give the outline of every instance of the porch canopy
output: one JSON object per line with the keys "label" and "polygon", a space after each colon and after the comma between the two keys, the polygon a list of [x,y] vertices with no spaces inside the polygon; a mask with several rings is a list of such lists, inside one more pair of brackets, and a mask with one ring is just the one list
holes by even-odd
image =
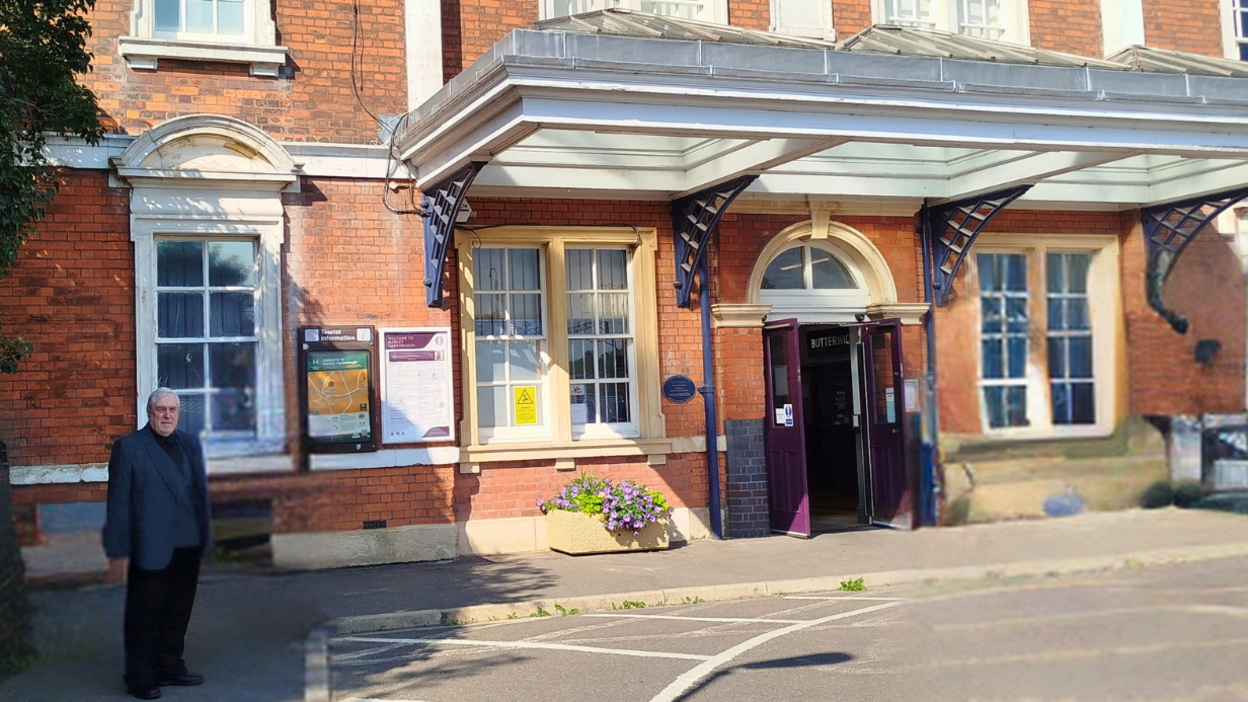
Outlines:
{"label": "porch canopy", "polygon": [[914,28],[875,27],[837,44],[611,9],[539,24],[537,30],[515,30],[403,120],[393,143],[423,192],[443,186],[469,163],[484,164],[472,184],[472,195],[673,200],[756,174],[741,199],[809,200],[911,207],[958,200],[1020,184],[1034,184],[1015,205],[1031,209],[1125,209],[1171,203],[1248,185],[1248,72],[1240,62],[1135,48],[1103,61]]}

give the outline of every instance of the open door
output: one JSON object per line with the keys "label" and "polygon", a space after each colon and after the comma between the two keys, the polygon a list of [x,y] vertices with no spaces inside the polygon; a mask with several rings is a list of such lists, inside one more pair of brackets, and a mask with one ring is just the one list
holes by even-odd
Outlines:
{"label": "open door", "polygon": [[910,489],[905,466],[903,373],[900,320],[886,320],[862,325],[861,332],[865,388],[867,435],[870,463],[872,522],[908,528],[913,524]]}
{"label": "open door", "polygon": [[764,342],[767,400],[764,437],[766,445],[770,495],[770,526],[772,531],[806,538],[811,534],[809,499],[807,490],[805,446],[800,379],[799,327],[796,318],[767,323],[764,329]]}

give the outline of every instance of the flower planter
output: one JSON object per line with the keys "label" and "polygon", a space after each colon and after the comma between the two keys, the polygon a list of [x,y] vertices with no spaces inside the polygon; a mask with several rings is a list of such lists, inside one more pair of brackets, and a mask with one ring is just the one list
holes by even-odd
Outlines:
{"label": "flower planter", "polygon": [[629,530],[622,530],[616,533],[609,532],[601,521],[584,513],[561,510],[551,510],[544,515],[549,549],[573,555],[650,550],[661,550],[669,548],[668,516],[664,516],[654,523],[646,525],[636,536]]}

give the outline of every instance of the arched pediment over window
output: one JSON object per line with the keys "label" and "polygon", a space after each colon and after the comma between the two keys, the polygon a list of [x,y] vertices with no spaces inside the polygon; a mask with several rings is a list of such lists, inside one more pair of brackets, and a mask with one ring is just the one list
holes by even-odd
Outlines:
{"label": "arched pediment over window", "polygon": [[170,120],[146,132],[132,143],[120,156],[113,159],[118,175],[134,186],[141,181],[159,180],[165,188],[174,185],[176,181],[196,181],[196,188],[208,185],[202,181],[246,182],[247,187],[266,190],[282,189],[297,181],[298,166],[284,148],[263,131],[238,119],[216,115],[191,115]]}

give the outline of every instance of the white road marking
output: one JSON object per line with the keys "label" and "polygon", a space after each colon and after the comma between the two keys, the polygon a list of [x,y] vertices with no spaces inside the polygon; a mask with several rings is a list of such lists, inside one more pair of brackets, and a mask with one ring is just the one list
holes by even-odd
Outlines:
{"label": "white road marking", "polygon": [[854,600],[873,601],[904,601],[906,598],[884,597],[852,596],[804,596],[784,595],[781,599],[806,600],[843,600],[850,601]]}
{"label": "white road marking", "polygon": [[619,618],[652,619],[673,620],[699,622],[732,623],[766,623],[789,624],[800,623],[807,620],[797,620],[750,618],[733,618],[699,617],[667,615],[621,614],[588,614],[581,616],[588,617]]}
{"label": "white road marking", "polygon": [[520,641],[492,641],[438,638],[417,638],[409,639],[354,637],[345,637],[340,640],[363,642],[406,644],[442,644],[501,648],[540,649],[599,653],[639,657],[680,659],[687,660],[708,661],[712,657],[704,655],[621,649]]}
{"label": "white road marking", "polygon": [[349,653],[337,654],[332,655],[332,661],[335,662],[347,661],[383,653],[403,646],[405,644],[395,643],[384,646],[370,648]]}
{"label": "white road marking", "polygon": [[413,700],[384,700],[376,698],[347,698],[341,702],[425,702],[427,701]]}
{"label": "white road marking", "polygon": [[764,633],[726,650],[695,667],[680,676],[656,696],[650,702],[673,702],[704,678],[710,675],[714,670],[746,652],[769,641],[803,629],[837,620],[865,614],[901,605],[905,601],[894,601],[885,603],[795,624],[779,629]]}

